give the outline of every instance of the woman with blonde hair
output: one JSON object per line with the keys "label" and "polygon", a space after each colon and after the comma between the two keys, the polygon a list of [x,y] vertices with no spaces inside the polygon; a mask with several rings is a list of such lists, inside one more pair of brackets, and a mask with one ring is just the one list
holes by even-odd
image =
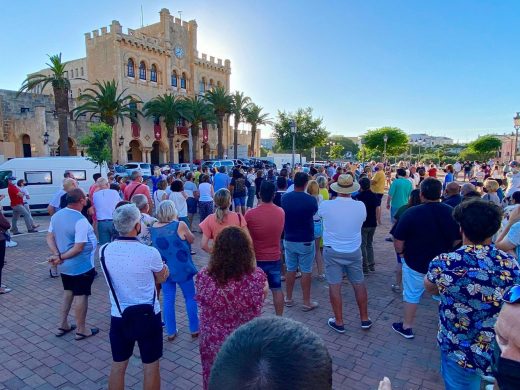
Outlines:
{"label": "woman with blonde hair", "polygon": [[256,267],[253,246],[248,233],[243,229],[236,227],[226,227],[216,238],[208,266],[202,269],[196,277],[196,298],[200,312],[200,325],[201,333],[199,345],[203,374],[203,389],[207,389],[211,368],[216,357],[222,345],[228,336],[238,327],[260,315],[264,300],[268,292],[267,276],[260,268]]}
{"label": "woman with blonde hair", "polygon": [[[315,260],[317,265],[318,275],[319,280],[325,280],[324,269],[324,264],[322,255],[321,250],[321,241],[323,233],[323,225],[321,217],[316,212],[313,217],[314,225],[315,252]],[[323,200],[323,197],[320,193],[320,188],[318,182],[314,180],[310,180],[307,185],[306,192],[310,195],[314,197],[318,203],[318,207]]]}
{"label": "woman with blonde hair", "polygon": [[197,270],[192,260],[191,253],[191,245],[194,240],[194,236],[186,224],[182,221],[177,221],[177,211],[172,200],[164,200],[157,206],[157,221],[150,229],[152,244],[160,253],[170,270],[170,274],[166,281],[161,284],[164,296],[163,309],[168,341],[173,341],[176,337],[178,332],[175,311],[175,301],[177,284],[180,287],[184,296],[189,326],[192,338],[198,337],[199,331],[199,324],[197,306],[195,299],[195,289],[193,277],[197,274]]}
{"label": "woman with blonde hair", "polygon": [[482,199],[487,200],[495,204],[500,207],[501,206],[501,202],[497,192],[499,188],[499,184],[496,180],[490,179],[486,179],[484,183],[484,191],[486,192],[482,197]]}
{"label": "woman with blonde hair", "polygon": [[231,192],[227,189],[219,189],[214,196],[214,204],[215,210],[214,214],[209,215],[206,219],[199,224],[199,226],[202,232],[201,247],[206,252],[211,253],[211,249],[209,245],[209,240],[214,240],[223,229],[229,226],[246,227],[247,225],[245,218],[240,214],[229,210],[231,203]]}

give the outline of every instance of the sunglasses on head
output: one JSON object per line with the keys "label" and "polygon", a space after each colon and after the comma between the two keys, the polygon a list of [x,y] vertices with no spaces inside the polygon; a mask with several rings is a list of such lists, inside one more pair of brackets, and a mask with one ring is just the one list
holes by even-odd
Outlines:
{"label": "sunglasses on head", "polygon": [[520,302],[520,285],[514,285],[506,291],[506,292],[503,296],[503,301],[510,304],[515,304]]}

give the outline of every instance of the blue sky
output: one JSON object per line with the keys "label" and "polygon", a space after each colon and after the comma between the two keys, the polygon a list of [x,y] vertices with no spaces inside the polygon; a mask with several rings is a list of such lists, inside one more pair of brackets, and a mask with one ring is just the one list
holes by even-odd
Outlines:
{"label": "blue sky", "polygon": [[62,52],[66,60],[85,56],[84,33],[119,20],[124,27],[137,28],[140,24],[142,4],[145,24],[157,23],[159,10],[166,6],[173,14],[182,9],[184,19],[197,19],[199,51],[232,61],[232,89],[242,90],[274,117],[278,109],[289,111],[308,106],[313,107],[316,115],[323,117],[327,129],[333,134],[358,135],[371,128],[387,125],[399,127],[408,132],[424,132],[452,137],[456,140],[468,140],[485,133],[503,133],[512,131],[512,117],[520,107],[520,76],[519,24],[520,0],[329,0],[325,1],[287,0],[246,1],[242,0],[182,0],[178,1],[144,0],[76,1],[37,0],[29,2],[5,1],[0,18],[0,50],[3,59],[0,63],[0,89],[18,89],[26,74],[42,68],[48,54]]}

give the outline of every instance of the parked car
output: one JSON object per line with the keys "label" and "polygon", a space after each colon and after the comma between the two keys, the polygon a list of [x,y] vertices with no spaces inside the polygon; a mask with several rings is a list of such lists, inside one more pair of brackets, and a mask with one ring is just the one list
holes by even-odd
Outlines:
{"label": "parked car", "polygon": [[121,177],[127,177],[128,175],[127,171],[125,167],[120,165],[116,165],[118,166],[115,166],[114,171],[115,175],[117,175]]}
{"label": "parked car", "polygon": [[131,176],[132,172],[139,170],[142,174],[144,178],[150,177],[152,176],[151,165],[151,164],[143,162],[131,162],[133,163],[128,163],[124,165],[125,168],[127,172],[128,176]]}
{"label": "parked car", "polygon": [[243,158],[241,159],[235,159],[231,160],[233,161],[235,166],[249,167],[251,163],[249,160],[250,159]]}
{"label": "parked car", "polygon": [[19,179],[23,179],[27,184],[30,195],[29,203],[31,210],[46,212],[49,203],[57,191],[62,188],[63,181],[65,172],[71,172],[81,188],[88,193],[88,190],[93,183],[93,174],[97,173],[101,173],[103,177],[107,177],[108,169],[105,163],[101,168],[84,157],[32,157],[30,158],[15,158],[7,161],[0,165],[0,194],[6,195],[1,204],[5,210],[11,210],[9,197],[7,195],[7,178],[13,176]]}
{"label": "parked car", "polygon": [[211,170],[217,169],[222,166],[226,167],[226,171],[232,170],[235,165],[233,161],[234,160],[208,160],[210,161],[205,161],[202,166],[207,167]]}

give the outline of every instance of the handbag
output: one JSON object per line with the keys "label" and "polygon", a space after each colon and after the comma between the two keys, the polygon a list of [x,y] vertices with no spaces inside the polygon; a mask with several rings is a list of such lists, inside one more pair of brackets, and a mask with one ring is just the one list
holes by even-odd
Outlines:
{"label": "handbag", "polygon": [[154,286],[153,300],[151,304],[140,304],[129,306],[123,311],[122,311],[109,274],[106,266],[104,252],[109,244],[105,245],[101,251],[100,261],[115,302],[122,319],[123,325],[123,330],[127,338],[138,340],[139,339],[143,339],[153,335],[153,330],[157,322],[154,310],[154,306],[156,295],[156,291]]}

